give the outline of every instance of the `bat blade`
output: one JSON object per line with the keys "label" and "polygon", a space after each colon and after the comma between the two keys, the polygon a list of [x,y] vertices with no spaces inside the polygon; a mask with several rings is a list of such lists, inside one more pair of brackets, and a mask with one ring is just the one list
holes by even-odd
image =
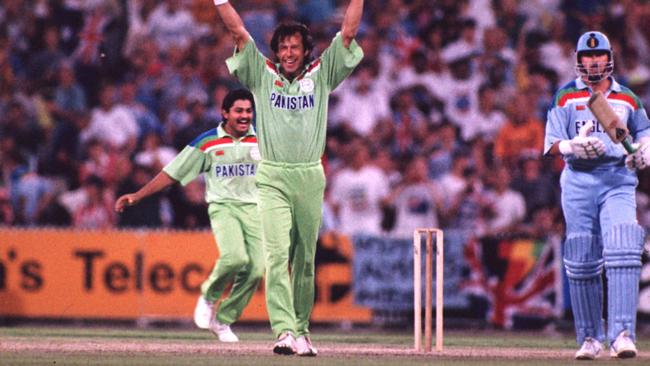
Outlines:
{"label": "bat blade", "polygon": [[593,114],[598,122],[604,129],[613,142],[618,143],[622,143],[627,152],[633,154],[634,150],[628,138],[629,134],[629,131],[627,127],[620,119],[608,102],[605,96],[599,91],[591,96],[587,104]]}

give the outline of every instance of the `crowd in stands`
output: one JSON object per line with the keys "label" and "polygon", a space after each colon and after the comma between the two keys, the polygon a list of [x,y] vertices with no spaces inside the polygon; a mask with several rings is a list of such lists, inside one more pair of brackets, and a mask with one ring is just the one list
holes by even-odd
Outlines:
{"label": "crowd in stands", "polygon": [[[562,159],[542,157],[546,112],[557,88],[575,78],[574,44],[581,33],[590,29],[605,31],[614,45],[616,77],[649,105],[650,3],[630,0],[380,0],[366,1],[363,22],[357,39],[366,56],[353,74],[335,92],[330,100],[329,131],[324,159],[328,183],[323,227],[352,235],[360,233],[409,237],[416,226],[471,229],[480,235],[518,230],[540,235],[562,232],[558,182]],[[91,229],[140,227],[194,229],[208,226],[201,180],[153,196],[119,216],[112,210],[115,197],[141,187],[197,135],[216,126],[221,118],[220,103],[226,92],[238,85],[228,72],[224,60],[233,53],[232,40],[219,20],[211,0],[7,0],[0,5],[0,224],[11,226],[65,226]],[[271,58],[268,41],[276,23],[296,18],[308,24],[314,34],[317,54],[327,46],[337,30],[347,0],[232,0],[261,51]],[[650,228],[650,180],[642,174],[638,198],[641,224]]]}

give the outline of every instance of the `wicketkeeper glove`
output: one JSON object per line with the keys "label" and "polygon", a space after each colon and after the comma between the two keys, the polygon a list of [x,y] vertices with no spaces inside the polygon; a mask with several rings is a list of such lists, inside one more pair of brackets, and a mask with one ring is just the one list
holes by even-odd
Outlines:
{"label": "wicketkeeper glove", "polygon": [[636,151],[632,154],[630,154],[626,157],[625,162],[626,166],[631,170],[639,170],[647,168],[650,164],[650,139],[645,139],[640,143],[636,143],[632,145]]}
{"label": "wicketkeeper glove", "polygon": [[559,143],[559,149],[561,153],[565,155],[569,154],[573,154],[579,158],[584,159],[595,159],[605,154],[606,148],[605,144],[599,139],[595,137],[591,137],[587,136],[592,132],[593,122],[589,121],[582,126],[577,136],[570,140],[564,140]]}

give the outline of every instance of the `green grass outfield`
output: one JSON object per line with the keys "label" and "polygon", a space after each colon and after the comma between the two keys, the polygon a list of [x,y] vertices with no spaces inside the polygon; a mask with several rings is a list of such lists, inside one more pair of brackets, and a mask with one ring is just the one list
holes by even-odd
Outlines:
{"label": "green grass outfield", "polygon": [[[571,360],[576,349],[572,336],[552,333],[489,331],[452,331],[445,334],[445,348],[443,352],[426,354],[413,351],[413,338],[410,332],[401,333],[354,329],[347,331],[316,328],[312,340],[319,350],[319,356],[315,358],[302,358],[294,356],[279,356],[271,354],[272,336],[269,331],[242,327],[234,327],[242,341],[237,344],[221,344],[207,331],[179,329],[141,329],[57,326],[37,327],[20,326],[16,327],[0,327],[0,365],[239,365],[262,366],[285,365],[334,365],[338,366],[355,365],[370,366],[393,365],[407,366],[414,365],[554,365],[586,364]],[[596,363],[601,364],[650,364],[650,339],[639,339],[638,346],[641,354],[634,360],[611,360],[606,352]]]}

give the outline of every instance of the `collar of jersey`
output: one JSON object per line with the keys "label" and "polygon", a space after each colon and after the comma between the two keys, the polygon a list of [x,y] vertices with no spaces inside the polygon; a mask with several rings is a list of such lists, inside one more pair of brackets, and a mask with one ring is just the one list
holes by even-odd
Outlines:
{"label": "collar of jersey", "polygon": [[234,141],[239,141],[247,137],[256,135],[255,131],[252,125],[252,123],[249,127],[248,133],[239,139],[237,139],[233,136],[227,133],[223,127],[221,122],[217,128],[217,136],[221,138],[222,137],[228,137],[232,139]]}
{"label": "collar of jersey", "polygon": [[[609,79],[611,80],[610,90],[616,92],[621,92],[621,87],[619,83],[612,77],[610,75]],[[579,77],[576,80],[576,87],[579,89],[585,89],[589,88],[585,82]]]}
{"label": "collar of jersey", "polygon": [[317,62],[321,62],[319,58],[317,58],[313,60],[310,63],[305,65],[299,75],[292,80],[290,82],[289,80],[286,76],[281,70],[281,65],[282,64],[278,63],[275,64],[278,71],[277,73],[282,79],[286,80],[290,84],[294,82],[295,81],[299,81],[304,78],[307,73],[308,72],[315,66],[317,65]]}

